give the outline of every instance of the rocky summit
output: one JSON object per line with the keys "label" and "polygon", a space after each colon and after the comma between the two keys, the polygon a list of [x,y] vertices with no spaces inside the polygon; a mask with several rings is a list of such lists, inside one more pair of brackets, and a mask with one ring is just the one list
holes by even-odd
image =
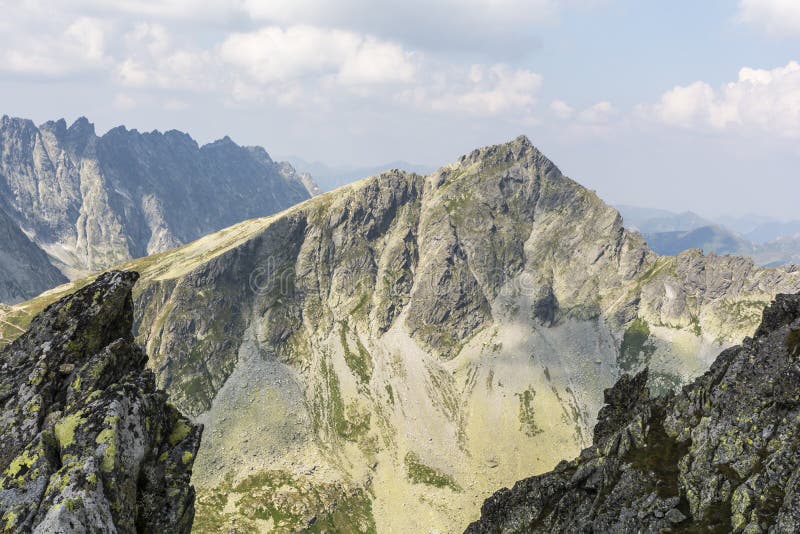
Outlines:
{"label": "rocky summit", "polygon": [[147,357],[135,343],[131,332],[133,313],[131,290],[139,275],[128,272],[113,272],[100,276],[95,282],[48,307],[33,320],[28,331],[0,353],[0,531],[5,532],[65,533],[70,532],[190,532],[194,514],[194,491],[189,482],[200,439],[202,428],[190,422],[168,403],[165,393],[156,389],[153,373],[145,368]]}
{"label": "rocky summit", "polygon": [[[42,252],[25,258],[34,271],[44,272],[53,263],[71,280],[130,259],[162,252],[249,218],[265,216],[287,208],[308,198],[315,186],[309,176],[299,176],[288,163],[274,162],[263,148],[239,146],[228,137],[200,147],[189,135],[176,131],[144,133],[118,126],[99,137],[90,121],[82,117],[69,126],[62,119],[37,126],[29,120],[0,117],[0,209]],[[0,273],[0,301],[8,304],[27,299],[58,284],[26,283],[25,267]],[[17,292],[3,291],[4,278],[17,281]]]}
{"label": "rocky summit", "polygon": [[710,532],[800,532],[800,322],[800,295],[782,295],[766,310],[755,336],[720,354],[709,371],[676,394],[650,399],[647,369],[632,378],[626,375],[605,392],[605,405],[599,414],[592,446],[582,451],[577,459],[562,462],[551,472],[516,483],[513,488],[501,490],[483,504],[481,519],[466,529],[468,534],[528,532]]}
{"label": "rocky summit", "polygon": [[[143,275],[134,290],[136,339],[147,350],[156,378],[178,408],[206,426],[192,477],[198,494],[195,529],[200,532],[316,531],[459,532],[478,517],[481,503],[496,490],[533,474],[545,472],[589,445],[603,394],[622,375],[650,368],[648,387],[656,394],[679,388],[705,372],[719,351],[754,333],[764,309],[777,293],[800,292],[800,273],[795,268],[761,269],[748,259],[689,251],[672,257],[653,254],[640,234],[625,230],[621,216],[589,190],[567,177],[525,137],[478,149],[426,176],[393,170],[318,196],[273,216],[243,222],[176,249],[122,265]],[[82,280],[0,312],[0,343],[14,339],[32,316],[53,301],[90,281]]]}

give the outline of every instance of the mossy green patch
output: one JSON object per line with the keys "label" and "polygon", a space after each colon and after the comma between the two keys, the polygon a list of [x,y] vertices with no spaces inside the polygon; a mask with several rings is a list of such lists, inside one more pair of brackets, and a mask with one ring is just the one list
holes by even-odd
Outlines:
{"label": "mossy green patch", "polygon": [[341,344],[343,349],[345,361],[360,383],[364,385],[368,384],[372,376],[373,368],[371,356],[356,335],[357,352],[353,352],[350,347],[347,340],[349,330],[347,322],[341,322],[339,331]]}
{"label": "mossy green patch", "polygon": [[225,532],[235,526],[236,532],[261,532],[267,528],[276,532],[307,532],[311,533],[340,532],[372,534],[376,532],[371,501],[367,492],[360,488],[347,488],[339,483],[316,483],[304,477],[296,477],[284,471],[261,471],[234,485],[230,474],[223,483],[214,488],[199,488],[196,506],[196,513],[193,532]]}
{"label": "mossy green patch", "polygon": [[415,484],[423,484],[439,488],[448,488],[456,492],[461,492],[462,488],[458,484],[453,477],[423,463],[417,454],[408,451],[404,459],[407,477],[409,481]]}
{"label": "mossy green patch", "polygon": [[533,437],[543,432],[536,422],[534,411],[534,405],[535,391],[532,386],[520,393],[515,394],[519,399],[519,418],[522,431],[529,437]]}
{"label": "mossy green patch", "polygon": [[655,352],[656,347],[650,339],[650,332],[648,322],[637,318],[629,326],[624,333],[619,355],[618,364],[621,371],[629,373],[638,371],[641,368],[649,364],[651,358]]}

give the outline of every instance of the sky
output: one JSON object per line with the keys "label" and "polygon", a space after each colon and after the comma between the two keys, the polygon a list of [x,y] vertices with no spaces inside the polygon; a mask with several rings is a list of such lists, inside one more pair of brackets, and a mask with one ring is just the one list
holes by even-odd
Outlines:
{"label": "sky", "polygon": [[186,131],[202,143],[228,135],[241,144],[264,146],[272,155],[349,166],[371,166],[399,160],[438,167],[477,147],[507,141],[523,133],[568,175],[610,202],[679,210],[690,209],[709,216],[752,213],[800,219],[800,0],[646,0],[441,0],[367,1],[345,0],[115,0],[0,0],[0,114],[29,118],[39,123],[50,119],[88,117],[101,133],[120,124],[143,131],[176,129]]}

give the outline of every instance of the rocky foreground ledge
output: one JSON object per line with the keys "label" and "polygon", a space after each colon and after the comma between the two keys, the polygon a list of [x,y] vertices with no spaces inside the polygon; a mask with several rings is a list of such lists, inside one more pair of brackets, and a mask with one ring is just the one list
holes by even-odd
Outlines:
{"label": "rocky foreground ledge", "polygon": [[468,527],[467,533],[554,532],[800,532],[800,295],[782,295],[763,313],[763,321],[753,339],[721,353],[710,370],[678,394],[651,399],[647,389],[647,370],[632,378],[626,375],[604,393],[606,405],[600,412],[592,446],[571,462],[562,462],[551,472],[521,481],[511,489],[502,489],[484,503],[481,519]]}
{"label": "rocky foreground ledge", "polygon": [[5,532],[190,532],[194,511],[194,490],[190,484],[191,472],[203,428],[193,424],[168,403],[165,392],[157,390],[152,372],[144,368],[148,357],[135,343],[131,333],[133,314],[131,290],[139,275],[131,272],[112,272],[103,275],[87,287],[51,305],[33,320],[26,334],[0,352],[0,531]]}

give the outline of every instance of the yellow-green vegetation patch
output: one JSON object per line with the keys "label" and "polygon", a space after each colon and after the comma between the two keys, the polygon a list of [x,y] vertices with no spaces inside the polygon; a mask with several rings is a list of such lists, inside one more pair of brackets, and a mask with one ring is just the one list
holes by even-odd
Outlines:
{"label": "yellow-green vegetation patch", "polygon": [[404,459],[407,477],[409,481],[415,484],[423,484],[440,488],[449,488],[454,491],[461,493],[462,489],[451,475],[442,472],[423,463],[418,455],[412,452],[408,452]]}
{"label": "yellow-green vegetation patch", "polygon": [[365,385],[369,383],[373,370],[371,356],[360,341],[356,335],[357,352],[353,352],[348,344],[347,337],[349,330],[347,321],[340,324],[340,341],[343,348],[345,362],[361,383]]}
{"label": "yellow-green vegetation patch", "polygon": [[534,407],[535,391],[532,386],[522,392],[515,395],[519,398],[519,417],[521,429],[528,437],[533,437],[544,432],[537,424],[534,415]]}
{"label": "yellow-green vegetation patch", "polygon": [[32,452],[28,449],[26,449],[11,462],[6,470],[6,475],[12,478],[16,478],[22,476],[28,472],[38,459],[38,455]]}
{"label": "yellow-green vegetation patch", "polygon": [[183,453],[181,460],[184,465],[188,464],[192,461],[194,457],[193,453],[187,451]]}
{"label": "yellow-green vegetation patch", "polygon": [[115,465],[117,449],[117,434],[116,429],[112,426],[111,428],[107,428],[99,433],[96,439],[96,443],[99,445],[104,446],[101,462],[101,470],[105,472],[111,472]]}
{"label": "yellow-green vegetation patch", "polygon": [[[328,420],[334,432],[342,438],[348,441],[356,442],[368,432],[370,427],[370,414],[366,412],[362,413],[357,404],[353,402],[346,406],[342,397],[339,380],[335,371],[325,357],[321,361],[320,369],[323,381],[327,389],[328,395],[327,399],[320,398],[322,409],[327,411],[329,417]],[[322,421],[316,419],[315,427],[319,426]],[[321,390],[316,393],[321,396]]]}
{"label": "yellow-green vegetation patch", "polygon": [[365,291],[361,293],[358,301],[355,306],[351,311],[351,315],[358,316],[363,318],[366,317],[367,307],[370,297],[370,293]]}
{"label": "yellow-green vegetation patch", "polygon": [[[730,301],[726,300],[721,303],[720,309],[722,317],[726,324],[730,325],[732,331],[739,330],[753,330],[761,322],[763,311],[770,303],[769,301],[749,300],[744,300]],[[731,341],[739,341],[737,339]]]}
{"label": "yellow-green vegetation patch", "polygon": [[641,275],[638,280],[641,285],[644,285],[656,278],[658,274],[662,272],[666,269],[673,266],[675,262],[674,257],[659,257],[648,270]]}
{"label": "yellow-green vegetation patch", "polygon": [[54,432],[60,447],[63,449],[73,443],[75,430],[79,424],[80,424],[86,420],[82,416],[82,411],[77,412],[66,416],[59,420],[54,427]]}
{"label": "yellow-green vegetation patch", "polygon": [[3,515],[3,517],[5,520],[5,531],[11,532],[14,525],[18,517],[18,514],[12,511],[10,511]]}
{"label": "yellow-green vegetation patch", "polygon": [[228,531],[235,526],[236,532],[307,532],[312,533],[341,532],[370,534],[376,532],[371,501],[367,492],[360,488],[346,488],[343,484],[325,483],[315,483],[304,477],[295,477],[282,470],[260,472],[250,476],[237,484],[233,484],[231,474],[219,486],[212,488],[198,488],[197,504],[193,532],[219,532]]}
{"label": "yellow-green vegetation patch", "polygon": [[191,427],[183,420],[179,419],[173,428],[167,439],[170,446],[174,446],[184,440],[188,436],[191,431]]}

